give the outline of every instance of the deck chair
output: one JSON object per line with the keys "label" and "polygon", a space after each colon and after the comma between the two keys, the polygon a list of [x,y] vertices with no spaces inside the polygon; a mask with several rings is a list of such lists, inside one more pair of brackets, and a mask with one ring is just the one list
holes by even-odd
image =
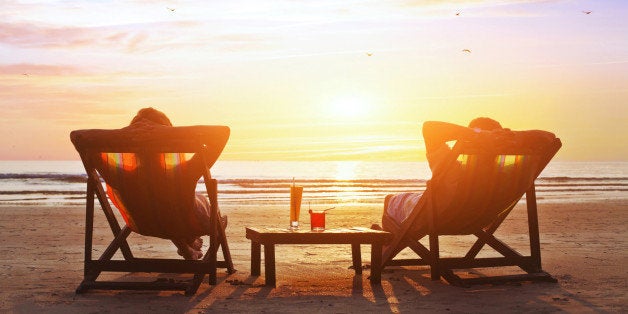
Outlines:
{"label": "deck chair", "polygon": [[[217,181],[211,177],[210,169],[221,153],[228,139],[230,131],[227,126],[204,126],[170,127],[150,125],[144,125],[111,130],[92,129],[71,131],[70,138],[81,158],[87,174],[84,269],[84,279],[75,292],[81,293],[90,289],[111,290],[184,290],[186,295],[194,295],[206,274],[210,285],[216,285],[217,268],[226,268],[228,274],[235,272],[225,234],[226,217],[219,214],[217,198]],[[209,237],[209,246],[202,260],[190,260],[156,257],[137,257],[132,251],[127,238],[132,232],[167,239],[188,227],[180,217],[193,214],[190,209],[194,206],[185,206],[170,192],[182,188],[189,188],[192,194],[196,187],[181,187],[177,185],[177,179],[190,156],[198,156],[202,162],[202,177],[211,209],[210,227],[205,226],[202,232]],[[92,258],[93,246],[95,195],[113,234],[113,240],[97,259]],[[96,280],[104,272],[190,274],[191,280],[157,279],[151,282],[141,281],[130,282],[125,280]],[[164,173],[157,175],[142,170],[142,160],[139,156],[150,156],[159,161]],[[128,189],[138,197],[123,201],[119,196],[120,189]],[[121,227],[110,203],[114,203],[126,224]],[[109,185],[105,178],[117,182],[116,188]],[[218,260],[218,248],[222,248],[223,260]],[[161,182],[161,188],[157,188],[155,182]],[[132,173],[134,180],[129,179]]]}
{"label": "deck chair", "polygon": [[[425,191],[407,218],[400,223],[387,214],[388,197],[385,202],[385,208],[382,222],[386,230],[394,233],[394,238],[383,250],[383,267],[390,266],[425,265],[430,266],[432,280],[443,278],[452,285],[461,286],[483,283],[494,283],[514,281],[556,281],[552,276],[542,270],[536,198],[534,181],[560,148],[562,142],[552,134],[542,143],[534,143],[534,138],[526,138],[524,131],[517,138],[501,143],[493,143],[488,147],[479,147],[471,142],[457,142],[452,149],[447,161],[434,171]],[[526,200],[530,250],[528,255],[520,253],[495,236],[495,232],[525,193]],[[464,256],[440,257],[439,237],[447,235],[474,235],[477,239]],[[453,270],[495,267],[517,266],[523,270],[514,274],[473,278],[461,278]],[[434,196],[448,184],[443,179],[448,171],[457,167],[461,172],[461,180],[447,203]],[[499,253],[497,257],[478,257],[478,253],[487,246]],[[411,249],[420,258],[401,258],[397,255],[406,248]],[[418,241],[427,236],[430,249]]]}

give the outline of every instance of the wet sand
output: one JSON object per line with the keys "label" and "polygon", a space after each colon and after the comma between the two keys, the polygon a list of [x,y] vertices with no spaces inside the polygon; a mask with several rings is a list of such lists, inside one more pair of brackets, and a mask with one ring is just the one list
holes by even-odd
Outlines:
{"label": "wet sand", "polygon": [[[282,205],[246,204],[222,204],[222,211],[229,216],[228,239],[237,272],[229,276],[220,268],[217,286],[209,286],[205,280],[195,296],[187,297],[181,292],[127,291],[93,291],[78,295],[73,292],[82,279],[83,266],[84,208],[77,206],[52,207],[34,206],[0,206],[0,283],[0,313],[31,313],[39,311],[58,313],[123,313],[152,312],[156,313],[251,312],[287,313],[294,312],[328,312],[332,313],[375,312],[446,312],[457,313],[480,312],[627,312],[628,273],[625,264],[628,260],[628,199],[587,202],[541,203],[539,207],[543,268],[558,279],[558,283],[525,283],[493,285],[478,285],[467,288],[454,287],[443,281],[430,281],[428,267],[389,267],[383,272],[381,285],[370,285],[367,271],[357,277],[351,269],[351,250],[349,245],[278,245],[276,251],[277,288],[264,287],[264,268],[260,277],[250,277],[250,243],[245,237],[245,226],[282,227],[287,224],[287,207]],[[327,228],[360,226],[365,227],[380,221],[381,206],[345,204],[329,212],[327,218]],[[525,247],[527,239],[524,205],[519,205],[497,233],[500,238],[516,247]],[[148,256],[176,257],[175,248],[169,241],[135,235],[130,238],[132,247]],[[95,254],[102,252],[111,235],[102,213],[96,212]],[[462,254],[471,240],[464,237],[445,237],[440,244],[444,255]],[[370,247],[362,246],[363,264],[369,264]],[[302,214],[302,226],[308,229],[307,216]],[[111,278],[123,277],[127,274],[111,274]],[[481,270],[470,273],[480,275],[489,271]],[[513,271],[505,268],[498,273]]]}

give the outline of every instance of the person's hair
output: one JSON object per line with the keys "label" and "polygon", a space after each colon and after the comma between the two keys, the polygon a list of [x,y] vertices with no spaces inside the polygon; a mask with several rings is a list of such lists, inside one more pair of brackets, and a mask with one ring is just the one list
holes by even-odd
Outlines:
{"label": "person's hair", "polygon": [[490,118],[484,117],[479,117],[474,119],[468,124],[469,128],[478,128],[485,131],[489,131],[498,129],[502,129],[502,128],[501,124],[497,121]]}
{"label": "person's hair", "polygon": [[147,107],[149,108],[144,108],[140,109],[136,115],[132,120],[130,124],[136,123],[142,120],[147,120],[159,124],[167,126],[172,126],[172,124],[168,117],[162,112],[151,107]]}

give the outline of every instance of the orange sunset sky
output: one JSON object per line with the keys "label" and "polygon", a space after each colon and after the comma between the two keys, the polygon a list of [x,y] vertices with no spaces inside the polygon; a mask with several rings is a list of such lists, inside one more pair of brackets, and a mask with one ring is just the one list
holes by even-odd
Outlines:
{"label": "orange sunset sky", "polygon": [[463,124],[477,116],[491,116],[512,129],[543,129],[555,132],[564,142],[558,160],[628,161],[628,1],[454,1],[330,1],[143,1],[25,1],[3,0],[0,7],[0,160],[74,160],[79,159],[69,140],[69,131],[84,128],[118,128],[127,124],[140,107],[152,106],[167,113],[175,125],[216,124],[231,126],[231,138],[223,154],[223,160],[373,160],[414,161],[425,160],[420,130],[423,120],[442,120]]}

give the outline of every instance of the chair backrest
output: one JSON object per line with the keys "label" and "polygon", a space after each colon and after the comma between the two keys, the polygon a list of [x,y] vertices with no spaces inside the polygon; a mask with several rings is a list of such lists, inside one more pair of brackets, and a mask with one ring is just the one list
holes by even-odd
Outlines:
{"label": "chair backrest", "polygon": [[230,131],[227,126],[200,126],[172,127],[144,124],[139,123],[125,128],[109,130],[97,129],[72,131],[70,137],[80,155],[90,180],[95,184],[100,184],[101,178],[107,185],[107,194],[112,203],[118,208],[128,226],[134,231],[146,235],[168,238],[206,234],[201,225],[189,223],[196,221],[194,208],[196,183],[201,176],[206,180],[210,179],[209,169],[219,157],[228,139]]}
{"label": "chair backrest", "polygon": [[[432,194],[437,209],[436,230],[438,234],[469,234],[487,226],[518,202],[529,189],[534,187],[534,181],[560,148],[562,143],[550,133],[542,131],[510,132],[506,139],[498,137],[480,146],[472,142],[457,142],[452,151],[449,162],[440,169],[436,169],[428,188]],[[455,183],[447,179],[455,176]]]}

